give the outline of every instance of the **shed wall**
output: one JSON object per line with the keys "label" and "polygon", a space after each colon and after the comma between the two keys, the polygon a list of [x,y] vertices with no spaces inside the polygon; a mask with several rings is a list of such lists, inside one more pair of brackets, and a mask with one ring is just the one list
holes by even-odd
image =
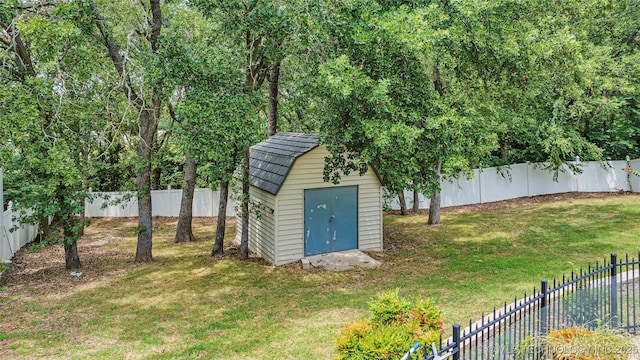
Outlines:
{"label": "shed wall", "polygon": [[[275,220],[276,208],[275,196],[255,187],[250,187],[251,208],[249,234],[249,250],[258,254],[271,263],[276,263],[276,255],[277,253],[275,241],[277,237],[277,229]],[[241,220],[236,222],[236,242],[240,244],[242,229]]]}
{"label": "shed wall", "polygon": [[382,250],[382,188],[374,172],[371,168],[363,176],[359,176],[357,173],[342,177],[340,184],[334,185],[323,181],[324,158],[328,155],[326,147],[322,145],[297,159],[282,187],[276,198],[278,233],[277,265],[296,261],[304,257],[304,189],[323,188],[337,186],[358,186],[358,230],[359,234],[358,248],[362,250]]}

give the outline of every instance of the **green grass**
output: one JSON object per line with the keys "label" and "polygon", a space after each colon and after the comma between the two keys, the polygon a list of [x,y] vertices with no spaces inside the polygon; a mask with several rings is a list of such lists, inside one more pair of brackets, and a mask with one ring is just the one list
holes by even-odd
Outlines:
{"label": "green grass", "polygon": [[[456,322],[465,323],[533,289],[544,278],[550,279],[608,257],[611,252],[635,254],[640,250],[640,196],[619,196],[591,199],[577,199],[488,212],[443,215],[443,226],[427,227],[425,216],[385,216],[385,252],[373,255],[384,263],[380,269],[331,272],[315,269],[304,271],[297,265],[274,267],[254,258],[246,262],[238,261],[235,249],[227,249],[227,255],[221,258],[208,257],[213,241],[213,224],[196,229],[202,241],[184,245],[172,244],[174,223],[164,223],[154,230],[154,263],[136,264],[132,262],[135,246],[134,221],[122,226],[111,220],[96,220],[86,232],[125,238],[93,246],[93,258],[84,257],[82,241],[79,255],[84,262],[83,276],[77,279],[70,276],[61,263],[42,268],[28,276],[25,283],[5,283],[0,294],[0,358],[147,359],[201,358],[212,359],[330,359],[333,355],[333,339],[342,325],[367,314],[367,303],[378,292],[399,287],[401,296],[424,296],[433,298],[444,312],[446,329]],[[29,254],[31,261],[37,262],[41,254]],[[58,248],[45,248],[43,252],[57,251],[63,256]],[[227,243],[234,237],[230,231]]]}

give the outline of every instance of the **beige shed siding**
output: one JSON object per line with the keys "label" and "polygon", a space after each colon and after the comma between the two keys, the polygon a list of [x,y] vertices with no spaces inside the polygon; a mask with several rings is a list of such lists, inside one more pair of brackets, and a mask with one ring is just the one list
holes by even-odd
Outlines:
{"label": "beige shed siding", "polygon": [[382,188],[375,174],[371,168],[362,176],[355,174],[343,177],[339,185],[323,182],[324,157],[329,154],[323,145],[296,159],[294,165],[276,197],[278,232],[278,249],[275,264],[279,265],[299,260],[304,256],[304,190],[309,189],[336,186],[358,186],[358,215],[359,219],[358,229],[359,233],[358,248],[364,250],[382,250]]}
{"label": "beige shed siding", "polygon": [[[275,196],[253,186],[250,190],[250,194],[252,201],[259,204],[257,207],[261,214],[259,218],[253,210],[250,216],[249,247],[250,251],[256,252],[261,256],[272,263],[276,263],[277,252],[275,242],[277,235],[275,218],[276,212]],[[238,226],[237,234],[241,234],[241,226]],[[253,203],[252,207],[256,207]]]}

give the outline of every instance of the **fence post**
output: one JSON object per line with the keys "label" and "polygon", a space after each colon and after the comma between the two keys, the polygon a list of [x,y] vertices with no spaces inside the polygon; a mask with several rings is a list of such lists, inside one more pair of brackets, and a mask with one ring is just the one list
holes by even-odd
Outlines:
{"label": "fence post", "polygon": [[541,280],[541,292],[542,296],[540,300],[540,304],[539,333],[545,336],[548,330],[547,325],[547,305],[548,295],[547,284],[548,286],[547,280]]}
{"label": "fence post", "polygon": [[[627,174],[627,191],[629,191],[633,192],[633,187],[631,184],[631,174],[629,171]],[[628,162],[625,164],[625,168],[622,170],[629,169],[627,168],[631,167],[631,156],[630,158],[628,154],[626,158],[625,156],[625,160]]]}
{"label": "fence post", "polygon": [[460,325],[456,323],[456,324],[453,325],[452,337],[455,344],[455,347],[451,350],[453,350],[452,360],[459,360],[460,358],[461,347],[460,338]]}
{"label": "fence post", "polygon": [[167,188],[168,205],[169,211],[169,217],[173,217],[172,198],[171,190],[172,190],[170,185],[168,185]]}
{"label": "fence post", "polygon": [[618,328],[618,322],[617,315],[618,317],[617,300],[617,254],[612,252],[611,257],[611,269],[610,273],[611,277],[611,283],[610,281],[611,286],[610,290],[611,294],[611,324],[612,328]]}
{"label": "fence post", "polygon": [[[580,178],[579,174],[576,174],[572,172],[573,175],[572,176],[575,180],[575,189],[572,191],[580,192]],[[576,166],[580,166],[580,157],[578,156],[577,155],[575,160]]]}
{"label": "fence post", "polygon": [[215,216],[215,210],[217,210],[213,208],[213,204],[216,200],[216,198],[213,193],[214,193],[213,189],[209,188],[206,189],[209,189],[209,193],[211,193],[211,206],[209,206],[209,208],[211,211],[211,216]]}
{"label": "fence post", "polygon": [[[9,261],[15,253],[19,248],[14,251],[15,245],[15,238],[22,232],[22,227],[18,227],[15,231],[13,231],[9,234],[5,228],[4,232],[10,252]],[[14,221],[13,202],[9,201],[7,205],[9,212],[11,220],[9,222],[12,230],[16,225]]]}

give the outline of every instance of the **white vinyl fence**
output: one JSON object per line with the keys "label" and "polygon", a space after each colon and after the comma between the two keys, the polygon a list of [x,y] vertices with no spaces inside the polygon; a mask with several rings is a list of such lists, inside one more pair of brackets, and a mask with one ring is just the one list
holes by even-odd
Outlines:
{"label": "white vinyl fence", "polygon": [[[569,192],[612,192],[621,190],[639,192],[640,188],[640,177],[628,174],[622,170],[627,166],[626,160],[620,161],[610,161],[606,163],[594,162],[573,162],[583,170],[580,174],[573,174],[567,167],[565,172],[559,172],[557,182],[553,182],[553,173],[535,164],[514,164],[507,167],[479,169],[474,170],[474,177],[470,179],[461,178],[443,181],[441,193],[441,207],[475,204],[498,201],[524,197]],[[419,194],[420,208],[429,208],[429,198]],[[640,169],[640,159],[630,161],[631,166],[635,169]],[[392,209],[399,209],[398,200],[394,199],[390,204]],[[409,205],[412,201],[413,197],[409,191],[404,194]]]}
{"label": "white vinyl fence", "polygon": [[[134,192],[123,193],[121,192],[92,192],[92,199],[85,200],[85,216],[90,217],[134,217],[138,216],[138,208],[137,199]],[[170,189],[166,190],[157,190],[151,191],[152,203],[152,216],[160,216],[177,217],[179,213],[182,193],[182,189]],[[198,216],[209,217],[218,215],[219,193],[208,189],[195,189],[192,211],[194,216]],[[235,202],[229,198],[226,212],[227,216],[235,216]]]}
{"label": "white vinyl fence", "polygon": [[30,225],[23,225],[14,229],[14,226],[18,225],[13,219],[13,215],[11,203],[9,203],[9,209],[5,211],[4,209],[3,176],[2,169],[0,169],[0,261],[5,263],[10,261],[14,254],[20,249],[35,238],[38,233],[38,226]]}
{"label": "white vinyl fence", "polygon": [[[628,164],[624,161],[611,161],[603,165],[597,162],[573,163],[581,165],[582,173],[574,174],[569,171],[559,173],[557,182],[553,182],[553,174],[532,164],[516,164],[501,168],[489,168],[474,171],[474,177],[468,180],[463,178],[442,183],[441,207],[491,202],[529,196],[568,192],[640,191],[640,177],[626,174],[622,169]],[[138,217],[137,199],[134,193],[110,192],[92,193],[93,198],[85,201],[85,216],[90,217]],[[10,205],[8,210],[0,213],[0,261],[7,262],[22,247],[33,240],[39,231],[37,226],[24,225],[16,227]],[[153,215],[175,217],[179,214],[182,190],[167,189],[152,192]],[[208,189],[196,189],[194,194],[193,215],[206,217],[217,216],[219,199],[219,192]],[[235,216],[235,202],[230,199],[227,208],[227,216]],[[430,199],[420,194],[420,208],[428,208]],[[0,204],[3,204],[2,173],[0,168]],[[630,161],[631,168],[640,169],[640,159]],[[389,205],[394,209],[400,208],[396,197]],[[412,197],[411,192],[405,192],[407,203],[411,205]]]}
{"label": "white vinyl fence", "polygon": [[[629,176],[622,169],[627,166],[625,161],[611,161],[604,164],[597,162],[575,162],[582,168],[582,173],[574,174],[569,171],[559,173],[557,182],[553,182],[553,173],[533,164],[516,164],[501,168],[490,168],[474,170],[474,177],[468,180],[463,178],[442,182],[441,207],[443,207],[491,202],[523,197],[568,192],[601,192],[625,190],[640,191],[640,177],[633,175]],[[138,215],[137,200],[134,193],[92,193],[95,197],[93,201],[87,200],[85,211],[86,217],[134,217]],[[182,190],[178,189],[152,191],[153,216],[167,216],[178,217]],[[207,189],[196,189],[194,195],[193,216],[217,216],[219,196],[218,192]],[[230,199],[227,208],[227,216],[235,216],[235,202]],[[420,194],[420,208],[429,208],[429,198]],[[640,159],[629,162],[634,169],[640,169]],[[392,209],[399,209],[397,198],[389,203]],[[405,192],[407,203],[411,205],[412,197],[411,192]],[[129,199],[114,205],[114,200],[121,199],[128,195]]]}
{"label": "white vinyl fence", "polygon": [[[9,204],[9,209],[4,212],[2,216],[3,226],[0,227],[1,234],[0,237],[0,260],[5,263],[10,261],[14,254],[24,246],[34,240],[38,233],[38,225],[20,225],[16,222],[13,221],[13,213],[11,210],[11,204]],[[19,226],[14,229],[17,224]]]}

